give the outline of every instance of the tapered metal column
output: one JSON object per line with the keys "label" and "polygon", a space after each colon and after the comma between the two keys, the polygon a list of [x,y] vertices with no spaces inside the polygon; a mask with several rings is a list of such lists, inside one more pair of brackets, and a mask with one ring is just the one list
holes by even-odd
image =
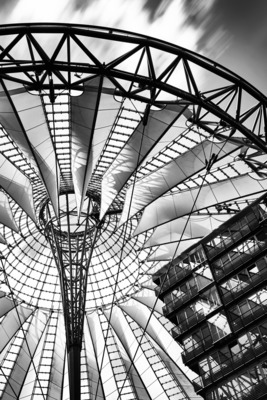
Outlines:
{"label": "tapered metal column", "polygon": [[68,356],[69,383],[70,389],[70,400],[80,400],[80,369],[80,355],[82,344],[87,284],[87,274],[95,244],[98,237],[99,225],[97,212],[92,212],[92,208],[89,200],[87,213],[79,220],[69,205],[69,194],[65,195],[64,209],[60,211],[59,219],[52,215],[51,208],[48,203],[44,208],[42,216],[46,235],[51,247],[60,278],[62,300],[64,315]]}
{"label": "tapered metal column", "polygon": [[79,400],[80,399],[81,385],[81,380],[80,371],[81,373],[80,352],[81,350],[79,345],[72,345],[69,350],[68,353],[68,364],[69,376],[70,398],[71,400],[75,399]]}

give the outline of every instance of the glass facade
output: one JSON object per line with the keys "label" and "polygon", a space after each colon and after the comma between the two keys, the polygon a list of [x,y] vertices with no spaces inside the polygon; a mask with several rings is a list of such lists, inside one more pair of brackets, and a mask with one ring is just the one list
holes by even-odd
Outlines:
{"label": "glass facade", "polygon": [[225,223],[211,234],[160,270],[154,276],[154,281],[157,285],[156,292],[164,302],[163,313],[176,325],[172,330],[173,337],[181,344],[184,350],[182,355],[184,363],[192,369],[198,376],[194,381],[195,390],[207,400],[219,400],[226,399],[247,400],[263,399],[267,391],[267,255],[266,198],[263,197]]}

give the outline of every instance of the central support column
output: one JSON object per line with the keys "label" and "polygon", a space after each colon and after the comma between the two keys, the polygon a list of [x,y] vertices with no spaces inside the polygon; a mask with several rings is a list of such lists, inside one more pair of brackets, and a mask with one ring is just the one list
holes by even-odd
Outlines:
{"label": "central support column", "polygon": [[72,345],[68,351],[68,361],[69,377],[70,395],[70,399],[80,399],[81,385],[81,379],[80,374],[81,370],[80,355],[81,348],[77,345]]}
{"label": "central support column", "polygon": [[77,219],[76,206],[73,205],[73,195],[67,193],[64,197],[64,202],[60,197],[61,203],[58,219],[53,212],[52,206],[48,202],[42,209],[41,219],[44,229],[46,237],[49,242],[59,274],[60,281],[66,333],[66,340],[68,355],[69,383],[70,389],[70,400],[80,400],[80,373],[81,369],[80,364],[80,355],[82,344],[87,284],[87,274],[95,244],[98,237],[99,225],[98,217],[99,213],[96,210],[96,205],[90,198],[88,201],[87,211],[82,214],[79,220]]}

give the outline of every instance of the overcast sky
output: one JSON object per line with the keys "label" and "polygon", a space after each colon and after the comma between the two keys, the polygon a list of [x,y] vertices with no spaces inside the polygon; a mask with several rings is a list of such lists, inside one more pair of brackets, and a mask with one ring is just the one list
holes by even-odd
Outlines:
{"label": "overcast sky", "polygon": [[201,53],[231,69],[249,81],[267,95],[266,69],[267,59],[267,0],[212,0],[0,0],[0,24],[28,22],[54,22],[77,23],[113,27],[129,30],[160,38]]}

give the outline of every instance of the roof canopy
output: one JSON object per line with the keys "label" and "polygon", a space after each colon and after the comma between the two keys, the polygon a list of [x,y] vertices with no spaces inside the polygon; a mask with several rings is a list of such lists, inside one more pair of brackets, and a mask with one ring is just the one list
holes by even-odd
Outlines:
{"label": "roof canopy", "polygon": [[[84,354],[94,366],[93,382],[99,381],[98,334],[107,321],[113,324],[114,341],[121,342],[116,353],[127,352],[118,356],[124,366],[130,365],[133,354],[129,346],[129,338],[124,336],[124,323],[146,331],[144,320],[152,300],[139,300],[135,296],[153,288],[151,274],[183,251],[266,191],[266,97],[237,75],[210,60],[185,49],[156,39],[113,29],[59,24],[28,24],[0,26],[0,187],[0,243],[3,258],[0,274],[3,289],[10,293],[21,322],[7,329],[7,345],[25,321],[28,325],[24,329],[30,337],[38,320],[38,328],[35,332],[34,354],[41,342],[46,343],[44,332],[50,335],[51,326],[60,326],[62,283],[68,282],[63,291],[70,313],[74,313],[73,305],[81,301],[88,347],[83,347]],[[57,356],[54,352],[50,360],[60,371],[60,377],[53,376],[50,386],[63,381],[65,343]],[[157,385],[147,392],[136,369],[129,367],[131,378],[141,388],[137,398],[153,398]],[[149,329],[150,338],[165,364],[169,363],[162,343],[154,343],[156,325]],[[17,385],[5,386],[6,395],[11,391],[22,396],[23,381]],[[133,297],[135,306],[141,301],[144,314],[136,315],[131,304],[124,305]],[[106,387],[97,384],[94,389],[102,399]],[[59,327],[53,337],[56,343],[61,342]],[[76,290],[85,294],[82,299],[72,295]],[[31,361],[24,379],[30,379]],[[64,277],[60,276],[59,264],[64,266]],[[50,311],[59,312],[55,318],[50,316]],[[114,385],[118,383],[119,377],[115,374],[114,381]]]}

